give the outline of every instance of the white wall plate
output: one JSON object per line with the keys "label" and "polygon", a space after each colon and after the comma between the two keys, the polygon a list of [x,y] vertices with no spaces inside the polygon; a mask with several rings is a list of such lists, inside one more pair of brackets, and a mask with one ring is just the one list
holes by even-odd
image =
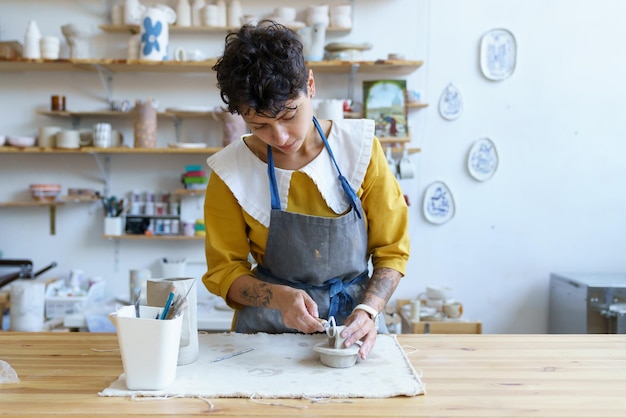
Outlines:
{"label": "white wall plate", "polygon": [[468,153],[467,166],[469,174],[475,179],[479,181],[485,181],[492,177],[498,167],[499,161],[497,150],[494,143],[488,138],[480,138],[474,142]]}
{"label": "white wall plate", "polygon": [[461,116],[463,109],[463,99],[460,89],[450,82],[441,94],[439,102],[439,112],[442,117],[447,120],[454,120]]}
{"label": "white wall plate", "polygon": [[449,189],[445,183],[437,181],[429,185],[425,191],[423,201],[423,213],[426,220],[434,224],[443,224],[449,221],[454,216],[455,210],[455,205],[453,197]]}
{"label": "white wall plate", "polygon": [[504,80],[512,75],[516,65],[517,48],[516,41],[512,33],[505,29],[492,29],[484,35],[481,40],[480,53],[480,65],[483,75],[488,79],[496,81]]}

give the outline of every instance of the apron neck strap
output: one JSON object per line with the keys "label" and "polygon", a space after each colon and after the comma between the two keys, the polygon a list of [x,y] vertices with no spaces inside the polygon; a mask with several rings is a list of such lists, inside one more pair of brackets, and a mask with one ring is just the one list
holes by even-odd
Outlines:
{"label": "apron neck strap", "polygon": [[[358,199],[356,192],[352,189],[347,180],[342,174],[326,137],[316,117],[313,117],[313,122],[328,152],[331,159],[337,170],[340,183],[349,200],[352,207],[356,212],[359,218],[362,218],[356,202]],[[271,145],[267,145],[268,165],[268,176],[270,185],[271,203],[272,209],[281,210],[281,207],[274,167],[274,162]]]}

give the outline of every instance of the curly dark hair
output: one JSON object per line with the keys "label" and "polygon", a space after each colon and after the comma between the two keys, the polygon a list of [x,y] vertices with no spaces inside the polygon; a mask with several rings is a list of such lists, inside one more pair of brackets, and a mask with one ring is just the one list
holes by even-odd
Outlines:
{"label": "curly dark hair", "polygon": [[217,84],[222,99],[230,112],[239,114],[243,111],[250,110],[267,117],[275,117],[286,108],[285,102],[294,99],[307,90],[308,73],[305,65],[302,42],[295,32],[284,26],[269,20],[265,20],[256,25],[244,25],[237,31],[227,35],[224,52],[213,67],[217,74]]}

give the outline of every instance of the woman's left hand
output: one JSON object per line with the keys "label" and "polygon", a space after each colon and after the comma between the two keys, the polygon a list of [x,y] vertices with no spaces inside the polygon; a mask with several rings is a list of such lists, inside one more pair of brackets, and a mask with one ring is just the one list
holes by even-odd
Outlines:
{"label": "woman's left hand", "polygon": [[362,343],[359,352],[361,359],[365,360],[375,345],[377,336],[377,330],[375,323],[365,311],[360,310],[356,310],[346,319],[345,324],[346,328],[342,331],[341,336],[346,338],[344,346],[349,347],[360,340]]}

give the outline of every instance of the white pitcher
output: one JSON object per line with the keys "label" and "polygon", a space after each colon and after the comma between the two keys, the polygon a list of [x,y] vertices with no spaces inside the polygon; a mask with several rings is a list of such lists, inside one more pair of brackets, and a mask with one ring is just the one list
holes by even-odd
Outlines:
{"label": "white pitcher", "polygon": [[140,55],[140,59],[152,61],[166,61],[168,58],[169,36],[169,25],[176,21],[176,12],[170,7],[163,5],[158,5],[146,8],[141,20],[140,29],[141,38]]}

